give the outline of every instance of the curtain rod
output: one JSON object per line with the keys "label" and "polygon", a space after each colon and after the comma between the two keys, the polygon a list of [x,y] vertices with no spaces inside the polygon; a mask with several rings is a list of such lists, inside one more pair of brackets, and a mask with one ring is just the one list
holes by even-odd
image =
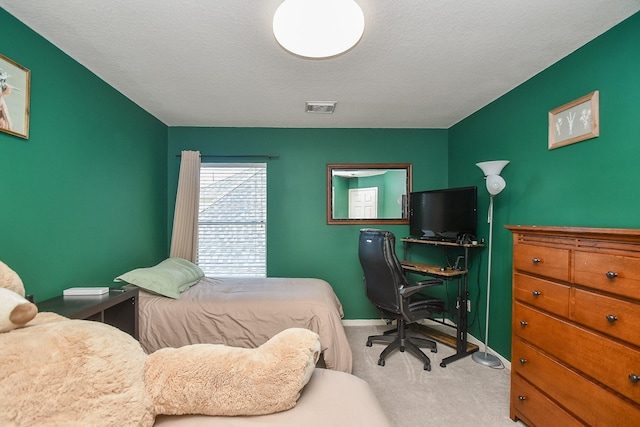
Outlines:
{"label": "curtain rod", "polygon": [[[205,155],[201,154],[200,157],[203,158],[260,158],[275,159],[279,158],[279,155],[274,155],[270,154],[264,155]],[[177,154],[176,157],[180,158],[182,154]]]}

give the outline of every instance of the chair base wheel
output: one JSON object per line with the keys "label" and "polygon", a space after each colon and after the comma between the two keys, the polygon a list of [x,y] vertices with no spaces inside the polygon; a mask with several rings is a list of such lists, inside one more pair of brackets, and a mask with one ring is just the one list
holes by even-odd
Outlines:
{"label": "chair base wheel", "polygon": [[367,338],[366,347],[372,347],[373,343],[383,343],[387,345],[380,354],[377,362],[379,366],[385,366],[385,360],[389,355],[395,351],[402,353],[408,352],[420,359],[423,364],[423,370],[427,371],[431,371],[431,361],[427,355],[422,351],[422,348],[428,348],[433,353],[437,353],[437,345],[435,341],[425,338],[413,336],[407,336],[406,331],[406,322],[402,319],[398,319],[398,327],[393,330],[387,331],[381,335],[372,335]]}

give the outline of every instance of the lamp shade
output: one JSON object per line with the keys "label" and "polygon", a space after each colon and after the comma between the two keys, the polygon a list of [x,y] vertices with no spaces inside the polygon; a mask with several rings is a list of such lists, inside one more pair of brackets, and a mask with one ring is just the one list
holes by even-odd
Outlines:
{"label": "lamp shade", "polygon": [[488,175],[486,179],[486,186],[487,190],[490,194],[490,195],[494,196],[500,193],[506,186],[506,181],[499,175]]}
{"label": "lamp shade", "polygon": [[494,175],[500,175],[501,171],[509,162],[504,160],[499,160],[497,161],[488,161],[477,163],[476,164],[483,172],[485,176]]}
{"label": "lamp shade", "polygon": [[364,29],[364,13],[356,1],[352,0],[284,0],[276,10],[273,20],[273,32],[277,41],[283,48],[296,55],[308,58],[326,58],[338,55],[352,48],[361,39]]}

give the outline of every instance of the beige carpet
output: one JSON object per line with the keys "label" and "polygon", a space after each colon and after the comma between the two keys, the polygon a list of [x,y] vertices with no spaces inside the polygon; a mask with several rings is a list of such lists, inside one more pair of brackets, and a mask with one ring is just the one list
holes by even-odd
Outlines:
{"label": "beige carpet", "polygon": [[377,364],[379,354],[384,348],[384,344],[374,344],[371,348],[365,345],[367,336],[381,333],[391,328],[383,326],[346,326],[345,329],[353,351],[353,374],[367,381],[372,387],[393,427],[456,426],[519,427],[525,424],[513,422],[509,417],[509,383],[510,371],[506,369],[493,369],[476,363],[469,356],[448,364],[444,369],[438,365],[442,359],[455,353],[453,348],[438,343],[438,353],[425,352],[431,359],[432,371],[424,371],[422,361],[409,353],[396,351],[387,358],[384,368]]}

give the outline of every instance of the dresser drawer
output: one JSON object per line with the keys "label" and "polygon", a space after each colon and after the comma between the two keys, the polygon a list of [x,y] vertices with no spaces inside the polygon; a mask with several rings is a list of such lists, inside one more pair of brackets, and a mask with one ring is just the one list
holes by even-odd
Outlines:
{"label": "dresser drawer", "polygon": [[640,345],[640,305],[583,290],[575,289],[572,302],[570,317],[574,321],[592,328],[635,345]]}
{"label": "dresser drawer", "polygon": [[565,317],[569,317],[569,305],[570,287],[538,278],[516,273],[514,276],[513,295],[516,300],[532,305],[539,308],[559,315]]}
{"label": "dresser drawer", "polygon": [[[640,406],[609,391],[542,353],[534,347],[516,338],[513,344],[513,360],[517,366],[512,372],[523,377],[538,388],[542,390],[552,399],[558,402],[562,402],[561,406],[588,425],[593,426],[626,426],[637,421],[640,414]],[[526,360],[524,364],[517,362],[520,358]],[[540,425],[564,425],[553,423]]]}
{"label": "dresser drawer", "polygon": [[[512,329],[514,336],[530,342],[549,353],[555,354],[559,348],[570,345],[567,341],[572,339],[557,332],[560,330],[565,330],[571,325],[566,321],[562,320],[541,312],[517,302],[513,305],[512,322]],[[517,358],[511,359],[515,362]]]}
{"label": "dresser drawer", "polygon": [[533,273],[539,275],[557,279],[564,281],[569,281],[569,250],[534,245],[522,244],[516,244],[513,250],[513,262],[515,270]]}
{"label": "dresser drawer", "polygon": [[[527,423],[531,423],[532,425],[543,426],[584,427],[585,425],[577,420],[562,408],[543,394],[535,387],[517,375],[512,375],[511,380],[511,418],[515,420],[521,418]],[[539,409],[544,407],[544,411]]]}
{"label": "dresser drawer", "polygon": [[[516,325],[519,330],[518,335],[529,341],[533,345],[557,359],[607,386],[632,400],[640,402],[640,382],[633,382],[632,378],[640,375],[640,350],[614,341],[605,339],[601,334],[595,333],[555,318],[522,305],[517,305],[514,312],[514,318],[528,322],[527,326]],[[516,358],[515,349],[512,358],[512,371],[517,372],[527,364],[527,360],[521,354]]]}
{"label": "dresser drawer", "polygon": [[640,259],[636,258],[621,256],[596,253],[581,252],[577,251],[575,254],[575,268],[574,266],[575,283],[619,295],[635,299],[640,299]]}

